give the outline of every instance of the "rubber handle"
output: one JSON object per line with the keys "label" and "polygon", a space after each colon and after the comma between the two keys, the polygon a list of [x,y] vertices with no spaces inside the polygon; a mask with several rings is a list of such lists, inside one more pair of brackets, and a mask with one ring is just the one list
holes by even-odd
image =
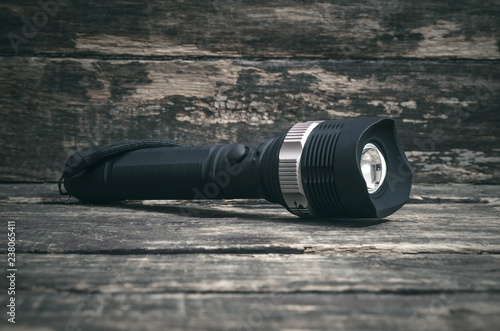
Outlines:
{"label": "rubber handle", "polygon": [[91,169],[65,179],[64,184],[67,191],[73,196],[85,202],[104,202],[128,199],[146,200],[151,199],[212,199],[235,198],[258,198],[265,197],[266,193],[262,192],[262,176],[259,166],[265,145],[265,144],[249,144],[148,148],[135,150],[106,161]]}

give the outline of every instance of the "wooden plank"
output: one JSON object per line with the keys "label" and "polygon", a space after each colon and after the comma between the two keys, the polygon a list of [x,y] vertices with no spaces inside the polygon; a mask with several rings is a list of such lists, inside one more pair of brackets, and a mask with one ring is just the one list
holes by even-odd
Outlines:
{"label": "wooden plank", "polygon": [[415,181],[436,183],[453,182],[500,184],[500,170],[497,165],[500,159],[498,128],[500,121],[500,112],[496,111],[500,102],[500,66],[495,62],[384,61],[269,60],[265,61],[223,59],[190,61],[184,60],[158,61],[28,58],[4,57],[0,63],[0,98],[2,123],[0,127],[0,181],[54,181],[58,179],[65,159],[79,148],[136,138],[157,137],[177,140],[191,144],[226,143],[261,141],[277,135],[299,121],[322,119],[336,119],[363,116],[387,116],[395,118],[403,144],[416,172]]}
{"label": "wooden plank", "polygon": [[[383,220],[367,220],[305,221],[295,218],[285,210],[275,205],[215,204],[206,206],[188,205],[84,206],[34,205],[10,205],[6,209],[3,205],[0,214],[4,220],[15,220],[19,237],[18,242],[18,252],[63,253],[151,254],[222,253],[244,254],[251,253],[321,253],[356,252],[360,254],[405,253],[448,253],[465,254],[500,253],[498,206],[467,204],[429,204],[407,205],[397,213]],[[187,206],[192,215],[185,215],[183,210]],[[0,251],[5,252],[6,248],[2,247]]]}
{"label": "wooden plank", "polygon": [[[500,198],[499,187],[495,185],[478,185],[456,184],[427,185],[413,184],[412,187],[409,203],[481,203],[485,203],[498,204]],[[50,189],[48,185],[46,189]]]}
{"label": "wooden plank", "polygon": [[0,32],[3,37],[0,42],[0,52],[6,54],[52,54],[162,56],[309,57],[342,58],[441,58],[499,59],[500,3],[494,0],[450,1],[389,1],[367,0],[331,2],[290,0],[256,1],[217,0],[213,1],[181,0],[159,1],[114,1],[110,3],[93,0],[82,3],[64,0],[58,0],[61,6],[44,9],[36,2],[26,0],[2,1],[0,8]]}
{"label": "wooden plank", "polygon": [[[275,253],[299,254],[352,253],[365,254],[412,253],[496,254],[500,252],[499,201],[495,186],[481,186],[475,189],[469,185],[448,185],[447,194],[439,193],[443,203],[426,203],[426,199],[433,201],[434,195],[425,196],[425,186],[420,188],[421,195],[417,195],[398,212],[382,220],[363,220],[307,221],[295,217],[278,205],[267,203],[261,200],[190,201],[130,201],[106,206],[80,205],[73,199],[62,202],[50,198],[22,197],[5,198],[5,192],[0,202],[0,216],[5,220],[15,220],[18,234],[18,252],[61,253],[149,254],[179,254],[202,253],[262,254]],[[474,200],[462,199],[470,192],[474,198],[474,189],[478,194]],[[0,185],[4,189],[17,185]],[[52,185],[51,190],[57,189]]]}
{"label": "wooden plank", "polygon": [[[170,330],[256,330],[309,329],[453,330],[462,329],[496,330],[500,321],[500,270],[499,201],[496,185],[415,185],[410,202],[402,210],[385,220],[304,221],[290,216],[284,209],[258,200],[191,203],[192,214],[178,212],[186,201],[132,201],[106,206],[79,205],[73,200],[60,200],[54,184],[1,184],[0,189],[0,219],[16,221],[16,239],[18,277],[16,287],[16,329],[23,330],[138,330],[158,330],[166,327]],[[0,305],[6,305],[8,296],[1,296]],[[0,279],[0,287],[6,288],[6,279]],[[0,329],[9,329],[3,319]]]}
{"label": "wooden plank", "polygon": [[[432,184],[417,184],[412,185],[409,204],[422,203],[486,203],[497,204],[500,197],[498,185],[445,184],[436,185]],[[76,203],[77,199],[70,199],[66,196],[61,196],[55,183],[0,183],[0,206],[3,204],[65,204]],[[170,201],[171,204],[175,204],[188,203],[185,201]],[[244,202],[251,203],[251,199]],[[229,205],[235,201],[228,201]],[[226,202],[221,202],[221,204],[226,204]]]}
{"label": "wooden plank", "polygon": [[[458,293],[445,290],[439,293],[426,295],[362,294],[265,294],[170,294],[166,293],[152,294],[123,294],[37,293],[23,293],[18,296],[19,314],[16,324],[16,330],[93,330],[158,330],[163,329],[176,330],[323,330],[335,328],[341,330],[497,330],[500,319],[500,295],[496,293]],[[5,300],[3,296],[0,300],[3,306]]]}
{"label": "wooden plank", "polygon": [[[129,255],[123,256],[67,254],[18,254],[16,260],[18,272],[23,277],[17,288],[21,293],[30,292],[134,293],[324,293],[337,294],[341,293],[420,294],[438,293],[444,289],[456,292],[483,292],[492,293],[500,291],[500,255],[417,254],[386,254],[364,255],[349,253],[340,254],[307,255],[265,254],[256,255],[206,254],[158,255]],[[0,279],[1,288],[8,288],[7,279]]]}

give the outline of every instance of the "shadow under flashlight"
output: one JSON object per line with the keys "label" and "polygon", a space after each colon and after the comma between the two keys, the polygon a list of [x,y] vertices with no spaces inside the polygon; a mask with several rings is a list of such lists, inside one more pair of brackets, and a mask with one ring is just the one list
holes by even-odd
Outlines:
{"label": "shadow under flashlight", "polygon": [[280,204],[297,216],[308,218],[378,218],[388,216],[403,206],[409,197],[413,173],[399,141],[393,119],[384,118],[356,118],[342,120],[312,121],[296,124],[282,135],[262,143],[195,146],[186,146],[171,142],[145,141],[129,141],[95,150],[79,151],[68,159],[59,186],[64,185],[67,193],[85,202],[108,202],[129,199],[139,200],[198,199],[240,199],[263,198],[271,202]]}

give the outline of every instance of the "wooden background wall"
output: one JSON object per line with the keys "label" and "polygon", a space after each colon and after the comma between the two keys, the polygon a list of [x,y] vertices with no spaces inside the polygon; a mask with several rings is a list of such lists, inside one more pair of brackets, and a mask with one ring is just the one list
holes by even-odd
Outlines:
{"label": "wooden background wall", "polygon": [[109,143],[125,139],[152,137],[173,139],[192,144],[258,141],[273,137],[298,121],[366,116],[389,116],[396,120],[404,147],[416,173],[416,182],[442,183],[447,182],[500,183],[500,110],[500,1],[484,0],[399,1],[365,0],[352,1],[242,0],[97,1],[57,0],[3,0],[0,5],[0,181],[32,182],[57,180],[66,157],[78,148]]}

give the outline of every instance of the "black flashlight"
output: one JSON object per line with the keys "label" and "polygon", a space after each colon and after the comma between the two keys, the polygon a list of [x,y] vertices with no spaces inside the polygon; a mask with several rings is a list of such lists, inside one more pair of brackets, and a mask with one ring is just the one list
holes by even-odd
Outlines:
{"label": "black flashlight", "polygon": [[376,218],[388,216],[400,208],[408,200],[412,179],[412,170],[399,141],[394,121],[387,118],[357,118],[340,120],[312,121],[296,124],[280,136],[261,143],[195,146],[186,146],[168,142],[164,144],[154,141],[127,142],[95,151],[79,152],[68,159],[61,181],[68,193],[84,202],[108,202],[129,199],[139,200],[158,199],[240,199],[263,198],[271,202],[280,204],[299,217],[322,218]]}

